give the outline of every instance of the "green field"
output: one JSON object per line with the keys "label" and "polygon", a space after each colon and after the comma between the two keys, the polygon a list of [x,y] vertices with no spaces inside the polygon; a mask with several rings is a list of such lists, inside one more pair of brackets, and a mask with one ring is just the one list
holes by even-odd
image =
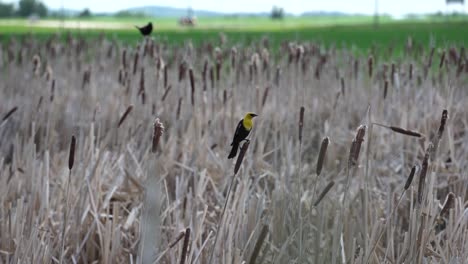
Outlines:
{"label": "green field", "polygon": [[224,17],[200,18],[194,28],[183,27],[179,26],[175,18],[126,18],[98,17],[81,20],[65,20],[65,28],[61,28],[61,22],[57,20],[43,20],[33,25],[29,24],[28,20],[14,19],[0,20],[0,38],[2,42],[7,41],[14,37],[20,38],[25,35],[32,34],[40,38],[45,38],[53,34],[68,31],[88,37],[96,37],[103,32],[107,35],[125,43],[132,43],[141,39],[133,27],[135,25],[141,25],[151,20],[155,23],[155,31],[152,36],[157,40],[163,40],[173,45],[179,45],[191,40],[195,45],[209,41],[218,41],[220,31],[225,34],[230,44],[235,45],[249,44],[254,40],[264,37],[268,37],[273,47],[277,47],[282,41],[314,41],[326,46],[334,45],[338,47],[352,48],[359,51],[366,51],[373,46],[378,47],[392,45],[396,51],[402,50],[408,37],[412,37],[417,45],[442,47],[449,45],[459,46],[468,43],[468,20],[458,19],[447,19],[393,20],[388,17],[381,17],[377,29],[373,24],[373,17],[367,16],[351,16],[349,17],[288,17],[281,21],[273,21],[268,18],[256,17]]}

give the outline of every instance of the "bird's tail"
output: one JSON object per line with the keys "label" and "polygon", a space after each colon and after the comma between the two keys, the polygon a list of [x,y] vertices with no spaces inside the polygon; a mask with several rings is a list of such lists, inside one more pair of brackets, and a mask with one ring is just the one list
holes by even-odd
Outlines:
{"label": "bird's tail", "polygon": [[230,145],[232,145],[232,148],[230,153],[228,157],[228,159],[234,158],[237,154],[238,149],[239,147],[239,143],[234,143],[234,142]]}

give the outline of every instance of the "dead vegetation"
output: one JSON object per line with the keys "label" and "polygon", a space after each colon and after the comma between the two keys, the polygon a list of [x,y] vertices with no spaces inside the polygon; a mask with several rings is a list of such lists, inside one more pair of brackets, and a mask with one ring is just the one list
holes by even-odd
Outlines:
{"label": "dead vegetation", "polygon": [[[361,58],[347,49],[325,48],[316,43],[286,43],[278,50],[269,48],[265,41],[246,46],[228,43],[175,47],[149,39],[132,48],[106,38],[90,40],[68,36],[64,42],[52,37],[44,42],[31,36],[0,47],[1,93],[0,116],[0,263],[210,263],[247,263],[463,263],[468,261],[468,121],[468,64],[464,52],[447,45],[448,52],[428,47],[423,50],[406,49],[403,57],[373,50]],[[229,144],[237,122],[249,110],[260,115],[238,161],[227,161]]]}

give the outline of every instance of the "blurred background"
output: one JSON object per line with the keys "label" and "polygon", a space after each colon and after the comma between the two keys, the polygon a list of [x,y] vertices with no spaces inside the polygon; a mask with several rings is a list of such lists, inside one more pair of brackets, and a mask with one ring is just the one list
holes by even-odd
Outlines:
{"label": "blurred background", "polygon": [[150,21],[154,23],[155,38],[163,38],[169,42],[180,43],[189,38],[196,43],[216,36],[221,31],[241,42],[248,41],[252,38],[266,35],[275,43],[280,43],[281,39],[318,40],[325,44],[354,45],[366,49],[373,44],[404,41],[409,35],[428,44],[436,45],[440,42],[449,42],[464,43],[467,34],[463,34],[467,19],[465,0],[420,0],[416,1],[394,0],[365,0],[349,1],[343,0],[321,1],[290,0],[260,1],[239,0],[235,1],[193,0],[157,1],[144,0],[126,1],[100,1],[84,0],[80,1],[62,0],[0,0],[0,38],[4,39],[16,34],[34,33],[39,35],[62,31],[83,32],[96,35],[96,33],[109,32],[121,40],[134,42],[135,32],[134,25],[143,25]]}

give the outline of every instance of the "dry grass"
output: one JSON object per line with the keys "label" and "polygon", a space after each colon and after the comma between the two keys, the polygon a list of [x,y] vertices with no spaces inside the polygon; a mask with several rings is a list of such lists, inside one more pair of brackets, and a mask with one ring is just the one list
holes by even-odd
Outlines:
{"label": "dry grass", "polygon": [[[124,47],[109,39],[89,40],[68,38],[64,43],[52,38],[45,42],[30,38],[0,48],[1,92],[0,117],[0,263],[58,263],[63,255],[63,263],[207,263],[212,254],[214,263],[364,263],[463,263],[468,261],[468,109],[468,69],[466,56],[457,48],[447,47],[447,52],[433,49],[409,50],[403,59],[376,52],[360,57],[348,50],[321,47],[313,43],[288,43],[279,51],[269,50],[265,43],[247,47],[213,43],[195,47],[188,43],[184,48],[175,48],[146,39],[137,47]],[[242,162],[235,164],[226,158],[236,123],[248,110],[259,114]],[[76,136],[72,169],[67,167],[71,135]],[[416,164],[422,168],[412,185],[407,179],[409,171]],[[439,65],[432,66],[432,61],[440,57]],[[375,128],[379,123],[390,129]],[[154,124],[164,128],[164,134]]]}

